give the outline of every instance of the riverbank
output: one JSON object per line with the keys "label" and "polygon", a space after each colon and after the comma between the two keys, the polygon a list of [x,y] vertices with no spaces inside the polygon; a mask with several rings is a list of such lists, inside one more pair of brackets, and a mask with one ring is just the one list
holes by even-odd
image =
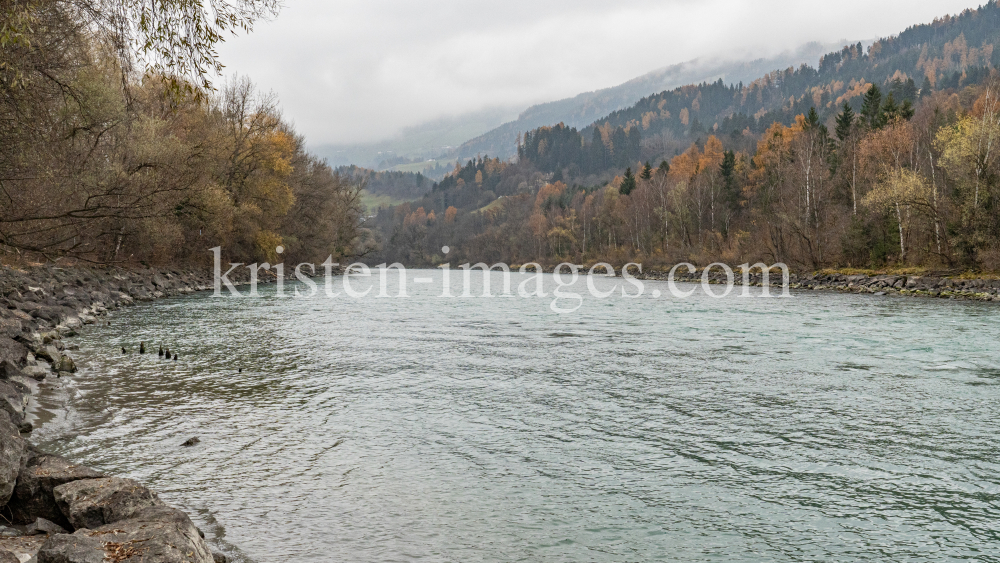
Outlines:
{"label": "riverbank", "polygon": [[[796,289],[819,290],[881,295],[891,294],[953,299],[1000,302],[1000,279],[981,278],[958,276],[901,274],[852,273],[820,271],[807,273],[789,273],[789,288]],[[679,282],[700,283],[704,274],[704,269],[691,273],[681,267],[674,274],[674,279]],[[669,271],[650,270],[636,275],[637,278],[649,280],[668,280]],[[709,284],[723,284],[728,281],[725,271],[718,267],[711,270],[708,275]],[[769,276],[769,285],[773,288],[782,286],[781,271],[774,269]],[[761,286],[763,281],[760,271],[752,272],[749,278],[751,286]],[[742,274],[737,272],[734,276],[734,283],[742,286]]]}
{"label": "riverbank", "polygon": [[[30,443],[31,424],[26,421],[30,398],[48,378],[71,377],[76,370],[71,339],[86,325],[103,322],[108,312],[134,303],[211,289],[214,282],[212,273],[192,270],[72,268],[45,266],[20,269],[0,267],[0,482],[0,562],[59,562],[70,563],[151,561],[213,563],[227,560],[225,555],[212,552],[200,531],[186,514],[163,503],[156,494],[134,480],[110,476],[39,450]],[[122,349],[125,354],[140,354],[138,342],[133,349]],[[248,282],[230,277],[237,286]],[[145,353],[158,353],[150,346]]]}

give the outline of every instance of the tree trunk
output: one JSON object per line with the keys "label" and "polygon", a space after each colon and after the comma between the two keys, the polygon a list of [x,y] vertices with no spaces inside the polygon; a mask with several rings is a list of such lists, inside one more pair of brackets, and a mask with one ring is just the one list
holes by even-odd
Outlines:
{"label": "tree trunk", "polygon": [[853,215],[857,215],[857,194],[856,190],[857,164],[857,150],[856,143],[853,144],[852,157],[853,165],[851,186],[852,190]]}
{"label": "tree trunk", "polygon": [[928,152],[930,167],[932,178],[932,191],[935,235],[936,247],[938,255],[941,256],[940,220],[940,217],[938,199],[938,192],[936,182],[936,173],[933,158],[933,154],[928,147]]}
{"label": "tree trunk", "polygon": [[901,263],[905,264],[906,256],[905,242],[904,235],[903,224],[899,202],[895,202],[895,207],[897,215],[899,236],[900,237],[901,259]]}

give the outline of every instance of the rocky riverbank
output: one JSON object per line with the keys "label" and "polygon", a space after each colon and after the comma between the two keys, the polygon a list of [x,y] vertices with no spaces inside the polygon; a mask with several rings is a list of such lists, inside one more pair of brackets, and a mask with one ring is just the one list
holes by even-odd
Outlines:
{"label": "rocky riverbank", "polygon": [[[126,562],[213,563],[226,560],[225,555],[212,553],[202,534],[185,513],[164,504],[155,493],[135,481],[107,475],[37,449],[28,440],[32,427],[25,419],[30,397],[38,388],[38,383],[50,377],[72,377],[76,370],[70,338],[86,325],[100,322],[109,311],[141,301],[190,293],[213,288],[212,272],[143,269],[139,270],[39,267],[22,270],[4,266],[0,271],[0,507],[0,563],[122,563]],[[247,283],[244,278],[233,283]]]}
{"label": "rocky riverbank", "polygon": [[[984,301],[1000,301],[1000,279],[965,279],[958,277],[929,275],[857,274],[812,272],[814,273],[789,273],[789,287],[793,289],[824,290],[882,295],[891,294]],[[703,274],[703,269],[690,274],[685,269],[678,269],[673,278],[679,282],[701,283]],[[711,284],[725,284],[727,280],[726,273],[718,267],[709,272],[708,279]],[[669,271],[648,271],[635,277],[653,280],[667,280]],[[770,273],[769,284],[772,289],[781,287],[782,280],[780,271],[775,270]],[[762,277],[759,272],[753,272],[749,278],[751,286],[762,286]],[[742,286],[742,275],[737,272],[734,276],[734,283]]]}

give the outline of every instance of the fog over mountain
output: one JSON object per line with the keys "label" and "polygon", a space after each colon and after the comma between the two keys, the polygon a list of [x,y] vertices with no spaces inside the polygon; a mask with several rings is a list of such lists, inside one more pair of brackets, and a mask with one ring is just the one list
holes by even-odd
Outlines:
{"label": "fog over mountain", "polygon": [[683,85],[723,79],[727,83],[749,82],[771,71],[804,64],[816,65],[820,56],[845,44],[847,40],[828,44],[811,43],[773,57],[742,61],[735,61],[719,58],[694,60],[655,70],[616,86],[578,94],[572,97],[533,105],[521,111],[511,107],[489,108],[460,116],[440,118],[405,130],[399,135],[378,143],[315,146],[315,150],[333,164],[355,164],[372,167],[390,167],[404,160],[440,159],[450,161],[485,154],[507,158],[514,155],[517,134],[540,126],[563,122],[571,126],[581,128],[616,110],[630,106],[644,96]]}
{"label": "fog over mountain", "polygon": [[[824,44],[892,35],[912,24],[978,5],[972,0],[885,0],[874,11],[870,2],[851,0],[835,3],[798,2],[790,0],[710,0],[705,2],[633,0],[612,3],[562,0],[539,2],[512,0],[504,3],[439,0],[426,3],[402,3],[385,0],[328,2],[320,0],[289,0],[275,21],[256,25],[254,32],[229,39],[219,50],[227,72],[248,75],[264,90],[274,90],[287,117],[302,131],[311,147],[366,144],[389,140],[407,130],[446,117],[466,116],[493,107],[494,123],[483,120],[481,133],[512,118],[529,106],[568,98],[621,84],[650,71],[692,60],[743,61],[774,57],[814,41]],[[448,146],[476,136],[442,135],[434,141]]]}

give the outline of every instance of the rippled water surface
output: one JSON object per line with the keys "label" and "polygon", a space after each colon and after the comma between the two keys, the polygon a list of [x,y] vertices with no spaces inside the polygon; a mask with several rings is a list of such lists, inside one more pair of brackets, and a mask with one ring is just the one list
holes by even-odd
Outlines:
{"label": "rippled water surface", "polygon": [[[588,300],[572,315],[554,315],[545,299],[439,299],[435,286],[412,286],[410,299],[278,299],[266,288],[258,298],[218,299],[200,295],[145,304],[113,313],[111,326],[91,326],[77,339],[79,374],[53,382],[39,400],[36,442],[83,463],[144,481],[170,502],[189,510],[218,546],[257,561],[674,561],[717,560],[774,561],[1000,561],[1000,309],[994,304],[806,292],[789,299],[653,299],[648,281],[645,298]],[[176,363],[134,353],[140,340],[180,352]],[[202,440],[195,448],[178,447],[192,435]]]}

